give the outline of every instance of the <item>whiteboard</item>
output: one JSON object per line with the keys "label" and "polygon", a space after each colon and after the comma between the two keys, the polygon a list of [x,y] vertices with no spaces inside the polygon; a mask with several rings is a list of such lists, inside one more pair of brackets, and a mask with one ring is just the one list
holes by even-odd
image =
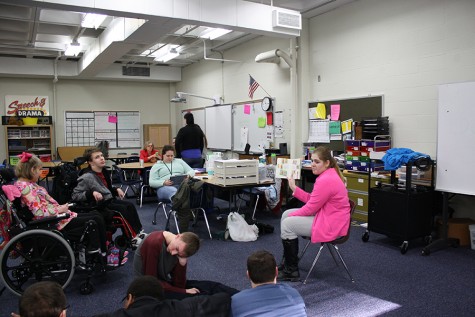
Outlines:
{"label": "whiteboard", "polygon": [[438,124],[437,135],[437,167],[436,190],[447,192],[464,194],[475,195],[475,187],[474,183],[475,175],[475,169],[472,162],[475,155],[475,147],[474,143],[475,137],[475,82],[448,84],[439,86]]}
{"label": "whiteboard", "polygon": [[108,141],[110,148],[141,148],[140,129],[140,112],[136,111],[65,111],[65,146],[93,146],[101,141]]}
{"label": "whiteboard", "polygon": [[248,142],[250,145],[250,152],[263,152],[259,147],[259,144],[266,143],[266,127],[262,128],[258,128],[258,121],[259,117],[266,118],[266,112],[262,110],[260,101],[259,102],[245,104],[233,105],[233,150],[238,151],[244,151],[245,145],[246,143],[241,142],[241,129],[244,127],[248,129]]}
{"label": "whiteboard", "polygon": [[229,105],[220,105],[208,107],[205,108],[205,133],[207,138],[208,144],[208,149],[227,150],[232,150],[232,107],[229,103]]}
{"label": "whiteboard", "polygon": [[[205,117],[205,109],[203,108],[199,108],[201,109],[193,109],[183,110],[182,113],[182,120],[183,118],[183,117],[187,112],[191,112],[193,115],[195,124],[199,125],[203,132],[207,131],[206,130]],[[185,120],[183,120],[182,121],[182,127],[186,125],[186,124]]]}

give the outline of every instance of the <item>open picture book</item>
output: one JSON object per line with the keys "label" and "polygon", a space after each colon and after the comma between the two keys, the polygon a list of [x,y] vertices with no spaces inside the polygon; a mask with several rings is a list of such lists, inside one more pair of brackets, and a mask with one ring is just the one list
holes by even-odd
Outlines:
{"label": "open picture book", "polygon": [[277,161],[276,169],[275,173],[275,177],[279,178],[283,178],[288,179],[286,178],[300,179],[301,175],[301,160],[299,159],[294,159],[278,158]]}

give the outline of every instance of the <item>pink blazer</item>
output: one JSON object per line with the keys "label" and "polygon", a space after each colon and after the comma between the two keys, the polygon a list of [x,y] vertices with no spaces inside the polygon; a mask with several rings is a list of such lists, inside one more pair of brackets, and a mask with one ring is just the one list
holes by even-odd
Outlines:
{"label": "pink blazer", "polygon": [[350,207],[348,195],[345,185],[334,168],[329,168],[317,177],[312,192],[308,193],[297,187],[292,195],[306,204],[303,207],[289,214],[289,216],[314,216],[311,232],[311,239],[312,243],[331,241],[339,237],[347,234],[350,222]]}

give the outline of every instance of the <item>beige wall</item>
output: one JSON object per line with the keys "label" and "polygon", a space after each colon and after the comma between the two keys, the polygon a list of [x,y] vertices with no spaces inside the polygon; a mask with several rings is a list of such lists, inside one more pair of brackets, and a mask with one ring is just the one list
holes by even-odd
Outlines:
{"label": "beige wall", "polygon": [[[103,110],[134,111],[140,111],[142,124],[151,123],[170,123],[171,117],[169,103],[170,95],[169,84],[136,82],[61,80],[54,85],[50,79],[31,79],[9,78],[0,78],[0,102],[1,114],[5,116],[5,95],[45,95],[50,97],[50,112],[53,117],[56,140],[56,146],[64,146],[64,111],[86,111],[90,110],[99,111]],[[5,148],[3,144],[0,148],[0,158],[5,158],[6,154]],[[4,129],[0,129],[0,139],[5,141]]]}

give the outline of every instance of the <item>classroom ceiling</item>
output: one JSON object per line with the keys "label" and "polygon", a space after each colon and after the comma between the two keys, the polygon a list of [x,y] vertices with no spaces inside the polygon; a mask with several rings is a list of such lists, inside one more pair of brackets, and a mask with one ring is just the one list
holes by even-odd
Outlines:
{"label": "classroom ceiling", "polygon": [[[79,61],[84,54],[84,50],[106,32],[117,17],[108,16],[96,26],[81,26],[87,13],[53,9],[42,6],[42,2],[20,1],[0,1],[0,57],[10,57],[32,59],[57,59],[73,61]],[[182,67],[210,57],[223,58],[218,54],[261,35],[246,32],[234,31],[212,40],[199,37],[209,28],[204,26],[183,23],[187,21],[176,19],[163,19],[158,32],[156,28],[146,28],[140,35],[140,41],[133,45],[129,43],[116,50],[106,58],[108,63],[118,63],[124,65],[146,66],[159,65]],[[243,0],[245,1],[294,10],[300,12],[304,18],[311,18],[356,0]],[[82,51],[76,56],[66,56],[65,53],[68,43],[81,43]],[[160,61],[157,57],[162,50],[174,53],[175,57],[168,61]]]}

